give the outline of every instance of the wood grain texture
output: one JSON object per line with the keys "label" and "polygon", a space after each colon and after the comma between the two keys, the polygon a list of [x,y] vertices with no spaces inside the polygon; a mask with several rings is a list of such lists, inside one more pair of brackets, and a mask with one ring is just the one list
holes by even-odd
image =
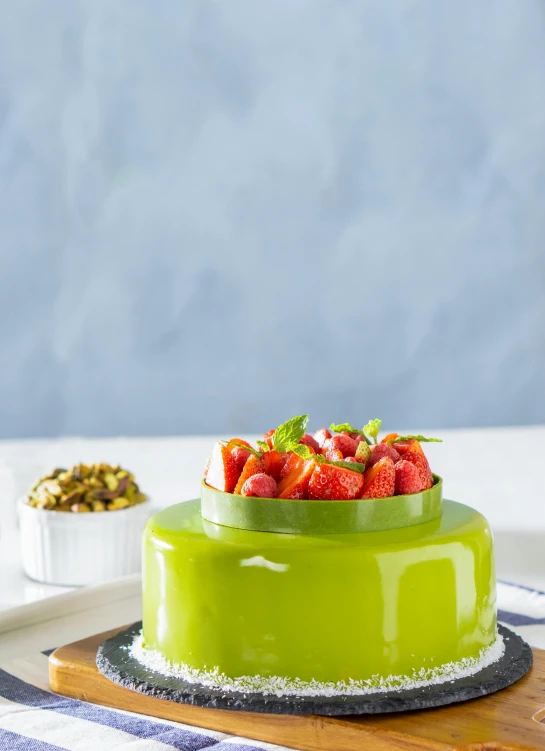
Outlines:
{"label": "wood grain texture", "polygon": [[492,695],[464,703],[436,709],[378,716],[336,717],[270,715],[199,708],[156,699],[130,691],[111,682],[98,671],[95,661],[98,645],[122,629],[115,629],[57,649],[49,658],[51,689],[62,695],[94,703],[278,744],[306,751],[360,751],[365,748],[374,751],[413,751],[418,748],[427,751],[545,751],[545,651],[534,650],[534,664],[527,676],[512,686]]}

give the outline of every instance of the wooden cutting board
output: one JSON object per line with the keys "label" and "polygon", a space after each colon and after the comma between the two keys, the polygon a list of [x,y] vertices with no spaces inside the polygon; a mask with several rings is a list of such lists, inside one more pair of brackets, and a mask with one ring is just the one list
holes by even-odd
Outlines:
{"label": "wooden cutting board", "polygon": [[545,651],[534,650],[534,665],[526,676],[512,686],[486,697],[437,709],[375,716],[336,717],[272,715],[200,708],[153,698],[123,688],[105,678],[98,670],[95,663],[97,649],[102,642],[118,632],[121,628],[85,639],[57,649],[49,658],[50,685],[53,691],[72,698],[250,738],[308,751],[379,751],[424,749],[430,751],[545,751]]}

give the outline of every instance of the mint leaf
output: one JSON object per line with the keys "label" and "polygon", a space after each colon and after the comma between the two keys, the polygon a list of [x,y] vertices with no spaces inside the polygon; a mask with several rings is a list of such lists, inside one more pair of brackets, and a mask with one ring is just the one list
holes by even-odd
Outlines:
{"label": "mint leaf", "polygon": [[382,423],[380,419],[376,418],[369,421],[363,428],[363,432],[367,437],[372,438],[375,444],[377,443],[377,439]]}
{"label": "mint leaf", "polygon": [[366,465],[362,463],[356,462],[335,461],[331,461],[327,464],[330,464],[348,469],[353,470],[362,474],[365,472]]}
{"label": "mint leaf", "polygon": [[330,430],[337,433],[347,432],[352,433],[363,434],[363,430],[354,427],[349,423],[336,424],[332,423],[330,426]]}
{"label": "mint leaf", "polygon": [[308,423],[309,415],[302,415],[291,418],[277,428],[273,437],[273,448],[281,453],[292,450],[297,445],[304,434]]}
{"label": "mint leaf", "polygon": [[261,448],[263,452],[266,452],[270,450],[269,446],[265,441],[257,440],[256,442],[259,447]]}
{"label": "mint leaf", "polygon": [[433,437],[429,438],[421,435],[408,435],[404,436],[398,436],[397,438],[388,440],[388,443],[396,443],[404,441],[412,440],[416,440],[420,442],[443,442],[442,439],[434,438]]}
{"label": "mint leaf", "polygon": [[311,451],[309,447],[303,444],[299,444],[292,448],[291,452],[296,454],[302,458],[306,460],[314,458],[315,454]]}

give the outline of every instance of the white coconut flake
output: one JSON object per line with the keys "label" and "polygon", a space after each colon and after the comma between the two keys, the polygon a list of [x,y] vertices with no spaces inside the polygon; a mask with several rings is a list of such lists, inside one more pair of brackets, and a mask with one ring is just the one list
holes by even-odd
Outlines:
{"label": "white coconut flake", "polygon": [[172,664],[158,651],[146,647],[141,633],[135,637],[132,645],[127,647],[132,656],[147,668],[164,676],[175,677],[186,682],[225,692],[260,693],[264,695],[307,697],[357,696],[392,691],[401,691],[450,682],[476,674],[484,668],[498,661],[505,652],[504,638],[498,633],[494,643],[480,651],[477,657],[470,657],[431,668],[423,668],[416,670],[410,675],[373,676],[365,680],[352,680],[335,682],[305,681],[295,678],[256,675],[231,678],[220,672],[218,668],[210,670],[197,670],[185,664]]}

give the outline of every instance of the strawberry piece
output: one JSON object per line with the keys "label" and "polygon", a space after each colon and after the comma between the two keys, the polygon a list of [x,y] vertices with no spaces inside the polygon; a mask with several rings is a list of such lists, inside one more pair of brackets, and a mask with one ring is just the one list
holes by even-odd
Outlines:
{"label": "strawberry piece", "polygon": [[285,499],[303,499],[307,498],[308,486],[316,464],[315,460],[312,459],[304,461],[302,465],[296,469],[281,482],[278,487],[278,497]]}
{"label": "strawberry piece", "polygon": [[351,500],[357,498],[362,490],[364,479],[362,474],[346,468],[328,464],[322,463],[316,465],[312,474],[308,487],[308,495],[309,499],[318,500]]}
{"label": "strawberry piece", "polygon": [[330,439],[332,435],[331,431],[326,428],[322,428],[315,432],[314,437],[315,440],[318,444],[319,448],[323,448],[325,442]]}
{"label": "strawberry piece", "polygon": [[309,434],[304,434],[299,442],[299,443],[307,446],[315,451],[315,453],[318,453],[320,449],[319,445],[315,438]]}
{"label": "strawberry piece", "polygon": [[412,438],[411,440],[405,441],[396,442],[395,444],[392,444],[400,455],[404,455],[411,447],[415,441]]}
{"label": "strawberry piece", "polygon": [[400,460],[395,465],[395,495],[403,495],[417,493],[423,490],[423,483],[418,469],[416,465],[406,460]]}
{"label": "strawberry piece", "polygon": [[325,451],[325,456],[326,460],[330,462],[335,461],[343,461],[344,459],[343,453],[340,450],[328,448],[326,452]]}
{"label": "strawberry piece", "polygon": [[239,470],[241,472],[248,458],[252,455],[251,451],[245,448],[240,447],[236,447],[231,450],[231,454],[236,463]]}
{"label": "strawberry piece", "polygon": [[277,450],[270,450],[270,451],[263,453],[261,460],[264,468],[264,472],[272,477],[276,481],[280,480],[282,470],[284,466],[284,460],[282,455]]}
{"label": "strawberry piece", "polygon": [[274,435],[276,431],[276,429],[272,429],[265,433],[264,435],[264,439],[265,441],[268,445],[271,450],[273,447],[273,443]]}
{"label": "strawberry piece", "polygon": [[270,475],[263,473],[256,473],[247,479],[244,483],[241,489],[241,495],[266,498],[275,498],[277,491],[277,483]]}
{"label": "strawberry piece", "polygon": [[237,494],[240,494],[242,488],[247,479],[256,474],[263,472],[263,465],[260,459],[253,453],[246,462],[233,492]]}
{"label": "strawberry piece", "polygon": [[354,457],[356,456],[349,456],[344,458],[344,461],[347,462],[357,463],[359,461]]}
{"label": "strawberry piece", "polygon": [[361,441],[366,442],[364,437],[362,434],[358,433],[353,433],[349,435],[358,445]]}
{"label": "strawberry piece", "polygon": [[214,446],[207,473],[206,480],[208,485],[221,491],[230,493],[233,492],[240,474],[240,471],[229,449],[223,444],[218,442]]}
{"label": "strawberry piece", "polygon": [[304,461],[303,458],[292,452],[289,452],[282,468],[280,475],[281,479],[285,478],[295,470],[301,467]]}
{"label": "strawberry piece", "polygon": [[240,471],[241,471],[252,452],[243,447],[248,447],[248,449],[252,449],[251,444],[243,439],[239,438],[231,438],[227,444],[227,447],[230,451]]}
{"label": "strawberry piece", "polygon": [[320,449],[319,453],[325,456],[327,452],[329,449],[330,439],[326,439]]}
{"label": "strawberry piece", "polygon": [[356,443],[348,434],[345,433],[336,435],[329,440],[329,450],[333,449],[338,450],[342,453],[343,456],[354,456],[358,447]]}
{"label": "strawberry piece", "polygon": [[402,456],[406,460],[412,463],[417,467],[422,483],[422,489],[428,489],[432,487],[434,481],[430,466],[419,441],[413,440],[411,445]]}
{"label": "strawberry piece", "polygon": [[230,438],[228,444],[228,446],[232,451],[233,447],[239,446],[243,446],[247,447],[251,449],[252,448],[251,444],[243,439],[239,438]]}
{"label": "strawberry piece", "polygon": [[367,465],[371,457],[371,452],[370,447],[364,439],[358,445],[355,455],[357,461]]}
{"label": "strawberry piece", "polygon": [[372,467],[365,472],[363,489],[360,498],[365,499],[388,497],[393,496],[395,492],[395,466],[393,461],[389,456],[384,456]]}
{"label": "strawberry piece", "polygon": [[399,453],[390,444],[384,443],[378,444],[370,447],[370,451],[371,455],[369,460],[368,467],[369,468],[373,466],[381,459],[386,456],[392,459],[394,463],[400,459]]}
{"label": "strawberry piece", "polygon": [[399,437],[399,434],[395,433],[388,433],[381,441],[381,443],[386,443]]}

